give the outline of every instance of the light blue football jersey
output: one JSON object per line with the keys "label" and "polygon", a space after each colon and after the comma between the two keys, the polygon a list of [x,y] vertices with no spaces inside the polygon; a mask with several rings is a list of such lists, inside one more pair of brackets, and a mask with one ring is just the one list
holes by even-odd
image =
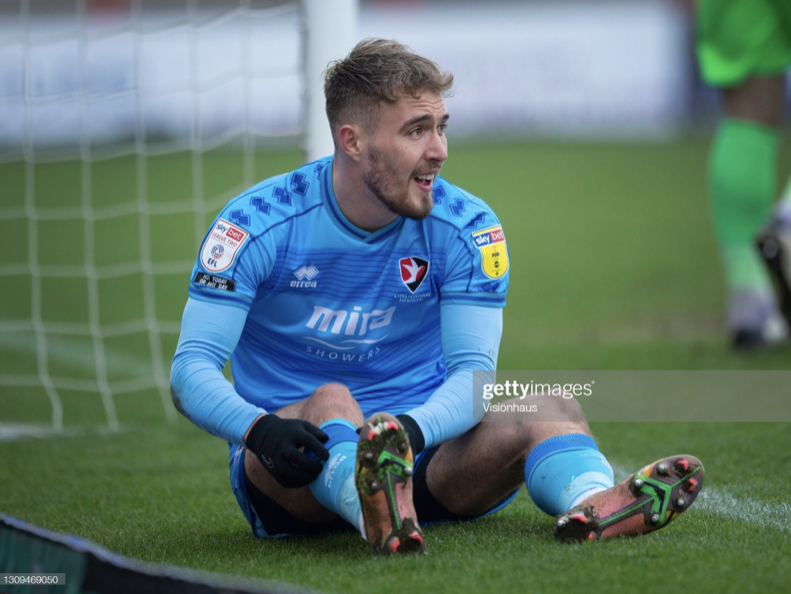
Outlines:
{"label": "light blue football jersey", "polygon": [[437,176],[434,185],[434,208],[422,222],[401,217],[371,234],[352,225],[339,210],[332,186],[332,156],[308,164],[295,171],[263,181],[229,202],[211,226],[191,275],[190,296],[195,299],[238,306],[249,311],[244,330],[231,359],[235,389],[247,402],[271,411],[305,398],[320,385],[332,381],[347,385],[366,416],[381,409],[400,414],[423,403],[446,380],[440,330],[440,304],[449,302],[502,308],[505,304],[509,264],[504,234],[493,212],[483,201]]}

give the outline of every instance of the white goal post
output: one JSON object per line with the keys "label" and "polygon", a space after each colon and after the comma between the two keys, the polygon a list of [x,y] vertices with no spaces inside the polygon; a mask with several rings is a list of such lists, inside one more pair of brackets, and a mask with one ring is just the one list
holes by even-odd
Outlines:
{"label": "white goal post", "polygon": [[312,161],[332,153],[334,149],[326,117],[323,87],[323,73],[329,61],[345,56],[357,41],[358,21],[358,0],[302,0],[305,28],[305,47],[304,64],[306,101],[304,110],[305,124],[305,148],[307,161]]}

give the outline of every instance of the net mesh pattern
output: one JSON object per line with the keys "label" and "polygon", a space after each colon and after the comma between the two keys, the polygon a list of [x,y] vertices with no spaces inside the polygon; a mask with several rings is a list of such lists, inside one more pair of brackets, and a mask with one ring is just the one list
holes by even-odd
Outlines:
{"label": "net mesh pattern", "polygon": [[302,131],[299,117],[301,25],[298,1],[260,7],[243,0],[208,9],[191,0],[180,9],[153,10],[136,0],[119,10],[95,10],[81,0],[68,12],[41,12],[23,0],[16,11],[0,13],[0,229],[8,253],[0,261],[0,402],[0,428],[27,425],[35,430],[62,432],[72,426],[93,425],[113,431],[140,409],[172,422],[176,415],[169,396],[169,359],[176,345],[189,274],[210,221],[229,199],[254,183],[256,151],[263,144],[298,140]]}

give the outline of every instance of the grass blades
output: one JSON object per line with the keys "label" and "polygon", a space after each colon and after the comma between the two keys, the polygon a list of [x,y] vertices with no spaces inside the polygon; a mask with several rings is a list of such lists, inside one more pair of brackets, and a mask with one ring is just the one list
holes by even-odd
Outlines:
{"label": "grass blades", "polygon": [[224,573],[277,580],[328,592],[505,592],[582,590],[604,592],[635,587],[647,592],[665,592],[672,588],[709,592],[778,592],[791,576],[791,488],[786,478],[791,472],[791,428],[786,424],[602,424],[593,427],[602,448],[615,466],[617,481],[650,461],[671,453],[693,452],[702,459],[707,468],[706,487],[694,505],[666,528],[647,536],[580,545],[561,545],[552,538],[553,519],[536,510],[523,488],[513,505],[495,515],[472,523],[426,527],[429,556],[379,558],[356,533],[301,538],[256,540],[237,507],[227,480],[227,448],[218,440],[181,420],[175,428],[136,426],[114,435],[16,441],[0,444],[0,510],[51,529],[79,534],[125,556]]}

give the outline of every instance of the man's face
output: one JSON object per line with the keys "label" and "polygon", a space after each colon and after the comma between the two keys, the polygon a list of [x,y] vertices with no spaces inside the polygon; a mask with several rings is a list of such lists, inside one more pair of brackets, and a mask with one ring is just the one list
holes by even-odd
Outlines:
{"label": "man's face", "polygon": [[435,93],[426,91],[418,98],[407,96],[400,98],[395,104],[383,103],[379,105],[374,130],[368,133],[367,154],[367,168],[363,174],[363,181],[374,196],[395,214],[418,220],[427,217],[433,206],[432,190],[435,178],[447,157],[446,123],[449,116],[442,97]]}

